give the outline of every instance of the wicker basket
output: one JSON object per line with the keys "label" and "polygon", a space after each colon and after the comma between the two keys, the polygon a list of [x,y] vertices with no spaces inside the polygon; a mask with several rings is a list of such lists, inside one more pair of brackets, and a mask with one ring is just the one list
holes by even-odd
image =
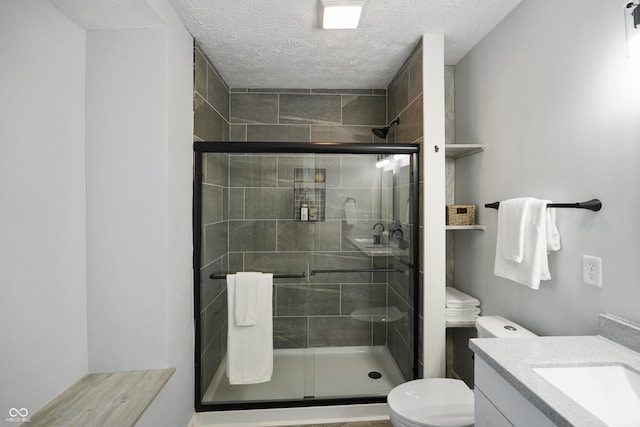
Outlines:
{"label": "wicker basket", "polygon": [[475,225],[475,205],[446,205],[446,225],[456,226],[467,225]]}

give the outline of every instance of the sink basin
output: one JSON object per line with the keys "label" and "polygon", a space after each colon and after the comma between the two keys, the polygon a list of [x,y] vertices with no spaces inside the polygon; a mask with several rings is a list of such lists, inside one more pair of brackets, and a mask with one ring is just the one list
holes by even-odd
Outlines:
{"label": "sink basin", "polygon": [[609,426],[624,426],[637,425],[640,415],[640,375],[636,372],[623,365],[590,366],[569,366],[532,368],[535,372]]}

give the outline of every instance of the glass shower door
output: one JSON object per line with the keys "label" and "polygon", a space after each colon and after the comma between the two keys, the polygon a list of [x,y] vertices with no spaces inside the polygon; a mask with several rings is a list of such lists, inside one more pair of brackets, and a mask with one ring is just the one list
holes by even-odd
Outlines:
{"label": "glass shower door", "polygon": [[[414,220],[416,208],[417,147],[398,146],[398,153],[378,153],[372,148],[366,153],[350,153],[346,144],[339,149],[297,144],[289,152],[283,148],[288,145],[203,143],[196,159],[195,210],[196,231],[194,268],[200,273],[196,279],[197,383],[197,407],[207,409],[284,406],[298,402],[346,403],[356,401],[384,401],[389,389],[416,376],[416,277],[417,225]],[[268,383],[230,385],[226,373],[227,343],[229,327],[226,275],[246,271],[273,273],[272,323],[273,327],[273,375]]]}

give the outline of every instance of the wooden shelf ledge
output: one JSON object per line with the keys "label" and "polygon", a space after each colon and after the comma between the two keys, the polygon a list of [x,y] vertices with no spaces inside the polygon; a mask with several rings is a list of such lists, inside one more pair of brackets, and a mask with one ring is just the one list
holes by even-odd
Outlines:
{"label": "wooden shelf ledge", "polygon": [[95,373],[89,374],[82,378],[30,417],[29,427],[61,425],[68,426],[84,426],[119,427],[134,426],[140,417],[175,372],[175,368],[117,372]]}

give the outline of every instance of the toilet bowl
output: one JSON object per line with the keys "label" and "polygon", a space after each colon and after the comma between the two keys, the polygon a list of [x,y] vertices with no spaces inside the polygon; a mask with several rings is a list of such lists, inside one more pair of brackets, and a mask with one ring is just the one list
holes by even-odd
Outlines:
{"label": "toilet bowl", "polygon": [[[410,381],[396,387],[388,394],[387,403],[391,422],[394,427],[472,427],[474,423],[474,394],[462,380],[443,378],[430,378]],[[476,322],[476,326],[479,338],[512,338],[537,336],[525,328],[500,316],[480,316]]]}
{"label": "toilet bowl", "polygon": [[387,402],[391,421],[394,427],[462,427],[473,426],[474,420],[474,395],[464,382],[456,379],[442,378],[432,378],[409,381],[394,388],[388,395]]}

